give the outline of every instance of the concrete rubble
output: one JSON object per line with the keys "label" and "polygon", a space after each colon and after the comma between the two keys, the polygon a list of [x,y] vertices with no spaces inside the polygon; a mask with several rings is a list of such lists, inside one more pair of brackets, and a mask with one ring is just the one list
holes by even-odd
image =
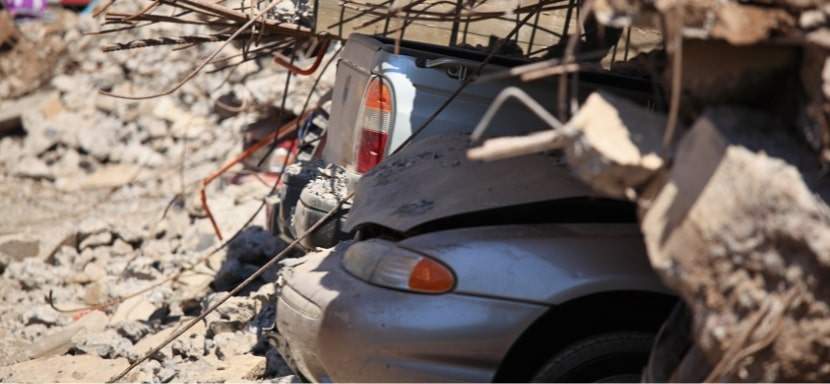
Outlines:
{"label": "concrete rubble", "polygon": [[599,192],[636,201],[651,264],[667,285],[680,295],[692,312],[692,349],[681,351],[679,365],[667,367],[666,381],[827,381],[830,377],[830,328],[827,278],[830,250],[830,185],[826,177],[830,141],[828,80],[830,29],[827,4],[817,1],[734,2],[730,1],[664,1],[654,2],[598,0],[592,4],[601,22],[615,26],[648,25],[663,20],[670,59],[679,61],[655,67],[666,95],[679,94],[675,111],[660,112],[603,94],[591,95],[565,128],[534,136],[496,139],[467,153],[476,159],[495,159],[552,149],[563,149],[573,172]]}
{"label": "concrete rubble", "polygon": [[[792,380],[827,381],[830,365],[827,359],[830,334],[826,276],[830,263],[830,211],[827,205],[828,185],[815,177],[819,171],[810,160],[796,158],[801,146],[787,135],[767,135],[745,130],[749,126],[762,128],[769,117],[752,110],[712,109],[705,112],[679,144],[673,168],[660,183],[666,183],[641,198],[643,229],[652,264],[668,284],[684,296],[695,314],[695,331],[700,347],[713,363],[713,371],[730,380],[788,381]],[[761,346],[757,352],[744,352]]]}
{"label": "concrete rubble", "polygon": [[[106,303],[115,298],[133,294],[178,272],[181,267],[195,263],[220,244],[197,201],[198,182],[242,150],[242,130],[280,105],[286,72],[248,62],[231,73],[203,73],[172,96],[138,101],[117,99],[97,93],[102,89],[125,95],[142,95],[164,90],[184,76],[213,46],[174,51],[148,49],[105,54],[97,48],[109,38],[83,34],[100,29],[96,19],[62,11],[54,22],[26,22],[21,30],[24,35],[49,37],[48,65],[29,75],[30,81],[5,81],[20,78],[21,62],[34,63],[26,46],[0,52],[0,139],[0,236],[0,377],[1,382],[105,381],[155,346],[268,260],[284,244],[262,229],[264,214],[259,215],[238,241],[182,274],[177,280],[99,310],[63,313],[51,308],[45,298],[51,294],[57,308],[74,308]],[[185,381],[297,381],[261,333],[269,317],[273,322],[272,289],[267,276],[126,377],[129,381],[156,382]],[[226,176],[209,186],[208,197],[223,231],[232,235],[255,210],[271,188],[250,177],[237,182]],[[314,77],[293,80],[285,109],[298,115]],[[215,102],[228,95],[257,107],[245,112],[220,111]],[[175,34],[195,33],[187,27],[156,26],[129,32],[135,39],[152,35],[162,27]],[[317,98],[333,85],[333,67],[313,93]],[[141,4],[125,1],[116,5],[135,12]],[[228,47],[227,56],[240,52]],[[240,174],[238,166],[229,175]]]}

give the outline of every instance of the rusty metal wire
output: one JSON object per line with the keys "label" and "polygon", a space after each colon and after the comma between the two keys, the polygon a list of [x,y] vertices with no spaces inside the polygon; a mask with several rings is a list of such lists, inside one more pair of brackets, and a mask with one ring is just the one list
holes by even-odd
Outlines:
{"label": "rusty metal wire", "polygon": [[151,38],[131,41],[126,43],[118,43],[113,45],[102,47],[102,51],[109,52],[149,47],[153,46],[170,45],[190,45],[211,42],[218,42],[226,40],[227,36],[212,35],[214,36],[194,36],[169,37]]}
{"label": "rusty metal wire", "polygon": [[[343,8],[359,11],[357,14],[329,26],[331,28],[367,15],[376,17],[359,25],[355,29],[361,29],[376,23],[386,18],[400,17],[408,13],[410,18],[416,21],[436,21],[445,22],[460,21],[471,22],[520,15],[527,13],[535,13],[552,10],[565,9],[568,5],[561,5],[565,0],[541,0],[535,3],[501,11],[477,11],[473,9],[464,9],[457,11],[455,7],[456,3],[451,1],[436,2],[428,3],[424,9],[415,8],[426,2],[425,0],[415,0],[399,7],[387,7],[385,11],[379,10],[384,7],[379,4],[366,3],[355,0],[343,0]],[[440,4],[452,6],[445,11],[434,11],[428,9]],[[483,1],[474,6],[481,6],[488,3]]]}
{"label": "rusty metal wire", "polygon": [[[174,50],[188,49],[204,44],[221,43],[214,53],[180,81],[162,92],[146,96],[108,95],[130,99],[144,99],[166,95],[176,91],[210,64],[214,65],[210,72],[222,71],[248,61],[275,55],[275,62],[298,73],[307,73],[311,71],[288,66],[278,53],[286,49],[292,50],[311,41],[328,41],[345,37],[334,36],[299,25],[269,18],[267,14],[278,0],[274,0],[264,8],[260,8],[261,0],[244,1],[240,6],[225,6],[222,0],[152,0],[137,13],[106,12],[105,25],[123,25],[121,27],[98,31],[97,34],[114,33],[159,23],[202,25],[214,29],[213,33],[199,35],[154,37],[114,44],[104,47],[105,51],[167,46]],[[405,31],[411,24],[426,25],[436,22],[453,22],[450,46],[456,46],[462,29],[459,23],[464,23],[461,43],[466,44],[469,24],[484,20],[497,20],[517,23],[517,27],[506,40],[518,39],[518,29],[527,23],[528,16],[533,18],[531,38],[526,57],[531,57],[547,49],[533,51],[538,31],[556,37],[566,38],[567,34],[558,33],[539,23],[541,12],[567,9],[566,25],[570,23],[572,10],[577,6],[577,0],[540,0],[495,10],[489,6],[492,0],[411,0],[399,5],[391,0],[376,2],[364,0],[342,0],[339,4],[341,8],[339,21],[328,26],[326,30],[336,28],[342,32],[345,23],[352,23],[351,30],[359,30],[384,21],[383,35],[394,34],[396,52],[405,36]],[[241,59],[234,61],[216,56],[232,41],[242,48]],[[574,55],[573,46],[578,34],[570,36],[568,54]],[[399,27],[389,29],[391,19],[403,21]],[[160,14],[162,8],[172,8],[176,12]],[[102,13],[111,6],[111,1],[97,12]],[[588,12],[577,12],[578,17],[581,21]],[[345,9],[355,13],[347,16]],[[589,0],[582,7],[589,5]]]}

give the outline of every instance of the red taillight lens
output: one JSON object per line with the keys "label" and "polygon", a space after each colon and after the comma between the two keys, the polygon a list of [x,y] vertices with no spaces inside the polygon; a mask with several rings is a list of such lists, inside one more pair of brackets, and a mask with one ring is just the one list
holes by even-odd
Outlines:
{"label": "red taillight lens", "polygon": [[381,78],[374,78],[370,81],[364,97],[364,102],[359,122],[361,127],[357,151],[357,171],[362,173],[368,171],[379,163],[384,156],[393,114],[393,103],[392,94],[388,85]]}
{"label": "red taillight lens", "polygon": [[382,132],[378,132],[373,130],[365,129],[363,131],[362,129],[359,147],[357,168],[359,172],[363,173],[369,170],[378,164],[383,158],[387,140],[389,134]]}

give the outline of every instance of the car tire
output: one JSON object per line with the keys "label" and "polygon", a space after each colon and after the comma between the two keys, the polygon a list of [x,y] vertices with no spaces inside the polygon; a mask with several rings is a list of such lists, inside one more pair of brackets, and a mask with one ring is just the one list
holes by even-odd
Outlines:
{"label": "car tire", "polygon": [[647,363],[654,338],[653,334],[638,332],[616,332],[593,336],[577,341],[554,355],[534,376],[532,382],[640,382],[642,371]]}

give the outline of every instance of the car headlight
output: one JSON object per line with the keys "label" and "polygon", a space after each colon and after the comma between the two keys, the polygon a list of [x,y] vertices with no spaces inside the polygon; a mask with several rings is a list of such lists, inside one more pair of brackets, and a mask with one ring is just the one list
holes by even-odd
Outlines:
{"label": "car headlight", "polygon": [[354,276],[372,284],[392,288],[416,292],[437,294],[451,291],[455,285],[455,277],[452,271],[443,263],[425,256],[399,247],[388,241],[375,239],[353,243],[346,251],[343,261],[344,268]]}

